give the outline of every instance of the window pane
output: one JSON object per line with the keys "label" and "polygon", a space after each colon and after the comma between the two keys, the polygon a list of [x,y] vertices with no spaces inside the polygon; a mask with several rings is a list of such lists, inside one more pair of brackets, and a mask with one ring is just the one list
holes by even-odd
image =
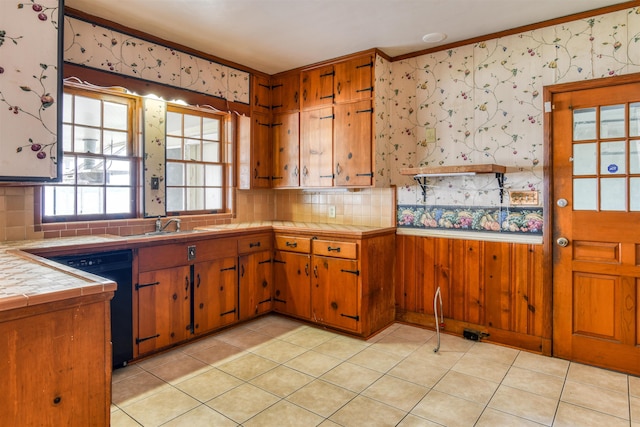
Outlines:
{"label": "window pane", "polygon": [[129,151],[128,136],[127,132],[107,131],[103,131],[104,150],[104,154],[108,155],[127,156],[130,154]]}
{"label": "window pane", "polygon": [[104,122],[103,127],[113,129],[123,130],[127,130],[128,122],[127,105],[109,102],[104,102]]}
{"label": "window pane", "polygon": [[[182,163],[168,162],[166,164],[166,185],[171,186],[181,186],[185,185],[184,170],[184,166]],[[169,199],[168,194],[167,195],[167,199]]]}
{"label": "window pane", "polygon": [[75,202],[75,187],[55,186],[45,186],[45,194],[44,198],[45,212],[45,216],[62,215],[70,215],[74,214]]}
{"label": "window pane", "polygon": [[601,107],[600,126],[600,138],[617,138],[626,136],[625,121],[625,104],[619,105]]}
{"label": "window pane", "polygon": [[626,178],[604,178],[600,180],[601,190],[601,210],[608,211],[626,211]]}
{"label": "window pane", "polygon": [[110,188],[106,188],[106,213],[110,214],[121,213],[130,213],[131,209],[131,189],[128,187],[112,187]]}
{"label": "window pane", "polygon": [[640,178],[630,178],[630,211],[640,211]]}
{"label": "window pane", "polygon": [[626,141],[618,141],[616,142],[602,142],[601,144],[600,173],[604,175],[609,174],[626,174]]}
{"label": "window pane", "polygon": [[204,186],[204,164],[187,164],[187,178],[186,186]]}
{"label": "window pane", "polygon": [[182,136],[182,114],[177,113],[173,112],[166,112],[166,131],[168,135]]}
{"label": "window pane", "polygon": [[107,169],[106,167],[107,178],[106,185],[122,185],[126,186],[131,185],[132,178],[131,175],[131,165],[130,161],[124,160],[107,160]]}
{"label": "window pane", "polygon": [[203,139],[219,141],[220,139],[220,119],[203,118]]}
{"label": "window pane", "polygon": [[72,140],[73,134],[72,129],[73,129],[71,125],[63,125],[62,135],[63,139],[63,150],[67,152],[73,150],[72,144]]}
{"label": "window pane", "polygon": [[630,105],[630,111],[629,136],[640,136],[640,103],[634,103]]}
{"label": "window pane", "polygon": [[587,109],[582,109],[574,110],[573,115],[573,140],[576,141],[596,139],[596,108],[589,108]]}
{"label": "window pane", "polygon": [[207,186],[222,187],[223,181],[223,169],[222,165],[206,165],[205,170],[206,175],[205,180]]}
{"label": "window pane", "polygon": [[596,164],[597,160],[596,153],[596,143],[589,143],[585,144],[574,144],[573,149],[573,175],[592,175],[596,174]]}
{"label": "window pane", "polygon": [[184,194],[184,188],[167,188],[166,198],[167,200],[166,204],[167,208],[167,211],[185,211]]}
{"label": "window pane", "polygon": [[200,151],[200,144],[201,144],[200,140],[190,139],[185,139],[185,151],[184,160],[199,161],[201,160]]}
{"label": "window pane", "polygon": [[101,103],[99,99],[87,98],[83,96],[75,96],[75,109],[74,122],[79,125],[100,126],[100,120],[102,116],[101,107]]}
{"label": "window pane", "polygon": [[593,178],[588,178],[586,179],[573,179],[573,200],[574,210],[597,210],[597,179]]}
{"label": "window pane", "polygon": [[98,129],[76,126],[74,129],[74,151],[80,153],[90,153],[99,154],[101,153],[100,136],[100,130]]}
{"label": "window pane", "polygon": [[102,185],[105,181],[104,160],[100,158],[84,157],[78,156],[77,167],[77,176],[78,184],[85,184]]}
{"label": "window pane", "polygon": [[67,184],[75,184],[76,172],[76,157],[74,156],[65,155],[63,158],[63,170],[62,183]]}
{"label": "window pane", "polygon": [[103,187],[78,187],[78,215],[96,214],[100,214],[104,212],[103,199]]}
{"label": "window pane", "polygon": [[222,197],[223,193],[221,188],[206,188],[205,194],[206,194],[205,208],[208,210],[218,210],[222,209]]}
{"label": "window pane", "polygon": [[73,96],[70,94],[65,93],[63,96],[63,116],[62,118],[63,122],[68,123],[72,122],[73,112]]}
{"label": "window pane", "polygon": [[217,142],[203,141],[203,161],[212,162],[221,162],[220,155],[220,143]]}
{"label": "window pane", "polygon": [[187,210],[204,210],[204,188],[187,188]]}
{"label": "window pane", "polygon": [[184,136],[192,138],[199,138],[198,139],[202,137],[201,126],[201,117],[192,115],[186,114],[184,116]]}
{"label": "window pane", "polygon": [[182,138],[168,137],[166,139],[166,159],[182,160],[182,152],[181,148],[182,144]]}
{"label": "window pane", "polygon": [[640,173],[640,140],[636,140],[634,141],[630,141],[630,173]]}

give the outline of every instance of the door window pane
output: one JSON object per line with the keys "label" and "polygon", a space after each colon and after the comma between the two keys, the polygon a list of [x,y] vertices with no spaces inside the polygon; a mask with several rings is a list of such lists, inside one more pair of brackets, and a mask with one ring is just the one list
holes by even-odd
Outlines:
{"label": "door window pane", "polygon": [[589,140],[596,139],[596,108],[589,108],[587,109],[578,109],[573,111],[573,140],[576,141]]}
{"label": "door window pane", "polygon": [[640,211],[640,178],[630,178],[630,211]]}
{"label": "door window pane", "polygon": [[574,210],[597,210],[597,179],[593,178],[587,178],[583,179],[573,179],[573,202]]}
{"label": "door window pane", "polygon": [[596,175],[596,169],[597,160],[596,151],[596,143],[587,143],[583,144],[573,144],[573,175],[579,176],[580,175]]}
{"label": "door window pane", "polygon": [[640,140],[631,140],[630,143],[630,173],[636,174],[640,172]]}
{"label": "door window pane", "polygon": [[606,211],[626,211],[626,178],[601,178],[600,182],[601,188],[601,210]]}
{"label": "door window pane", "polygon": [[615,142],[602,142],[600,146],[600,173],[604,175],[622,174],[626,173],[626,141],[617,141]]}
{"label": "door window pane", "polygon": [[640,136],[640,103],[633,103],[628,107],[630,108],[629,115],[629,121],[630,119],[629,128],[629,135],[632,137]]}
{"label": "door window pane", "polygon": [[618,138],[626,136],[625,121],[625,104],[620,105],[606,106],[601,107],[600,114],[600,138]]}

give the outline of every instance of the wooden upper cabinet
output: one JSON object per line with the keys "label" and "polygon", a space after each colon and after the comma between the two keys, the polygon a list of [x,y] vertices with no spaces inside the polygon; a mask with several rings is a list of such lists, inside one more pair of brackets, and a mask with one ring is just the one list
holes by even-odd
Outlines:
{"label": "wooden upper cabinet", "polygon": [[302,108],[305,109],[319,106],[332,105],[334,100],[334,77],[335,73],[333,65],[329,65],[302,72]]}
{"label": "wooden upper cabinet", "polygon": [[254,112],[250,118],[241,115],[238,119],[238,143],[237,147],[238,153],[238,189],[269,188],[271,184],[271,163],[270,124],[269,115]]}
{"label": "wooden upper cabinet", "polygon": [[304,111],[301,114],[300,163],[301,161],[301,185],[304,187],[329,187],[333,186],[333,169],[332,165],[333,153],[333,124],[334,120],[333,107],[326,107],[326,108]]}
{"label": "wooden upper cabinet", "polygon": [[251,85],[252,94],[251,98],[252,100],[251,105],[253,110],[256,111],[269,112],[271,109],[271,87],[269,78],[258,75],[252,75],[252,87]]}
{"label": "wooden upper cabinet", "polygon": [[335,73],[334,81],[335,87],[334,91],[336,103],[346,102],[365,99],[370,99],[373,95],[373,89],[374,59],[372,55],[367,55],[353,59],[341,62],[334,65]]}
{"label": "wooden upper cabinet", "polygon": [[298,187],[300,183],[299,150],[299,112],[276,114],[273,119],[272,128],[273,162],[273,169],[272,184],[274,188],[294,187]]}
{"label": "wooden upper cabinet", "polygon": [[293,73],[285,74],[276,76],[271,79],[271,109],[274,113],[278,113],[299,110],[300,106],[300,72],[295,72]]}
{"label": "wooden upper cabinet", "polygon": [[337,104],[334,108],[335,117],[334,130],[334,146],[335,178],[334,185],[339,186],[368,186],[372,185],[373,176],[372,145],[373,108],[370,100],[361,101],[343,104]]}

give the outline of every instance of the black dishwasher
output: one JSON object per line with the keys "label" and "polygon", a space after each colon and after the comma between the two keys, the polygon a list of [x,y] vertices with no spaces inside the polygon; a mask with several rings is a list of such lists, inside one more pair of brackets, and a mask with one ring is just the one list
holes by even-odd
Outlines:
{"label": "black dishwasher", "polygon": [[115,281],[117,285],[117,289],[111,302],[111,325],[113,361],[113,368],[125,366],[133,358],[132,305],[132,250],[119,250],[115,251],[77,255],[61,256],[48,258],[53,261]]}

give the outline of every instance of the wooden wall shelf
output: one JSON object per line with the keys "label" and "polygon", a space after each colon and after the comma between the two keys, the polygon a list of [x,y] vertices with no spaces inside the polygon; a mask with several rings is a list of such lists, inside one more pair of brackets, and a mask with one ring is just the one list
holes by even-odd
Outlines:
{"label": "wooden wall shelf", "polygon": [[494,173],[498,181],[500,198],[500,203],[503,204],[504,194],[504,174],[506,171],[506,166],[491,164],[483,164],[479,165],[468,165],[446,166],[432,167],[410,168],[402,168],[399,172],[403,175],[409,175],[414,177],[422,189],[423,199],[426,203],[427,177],[458,176],[465,176],[470,175]]}

